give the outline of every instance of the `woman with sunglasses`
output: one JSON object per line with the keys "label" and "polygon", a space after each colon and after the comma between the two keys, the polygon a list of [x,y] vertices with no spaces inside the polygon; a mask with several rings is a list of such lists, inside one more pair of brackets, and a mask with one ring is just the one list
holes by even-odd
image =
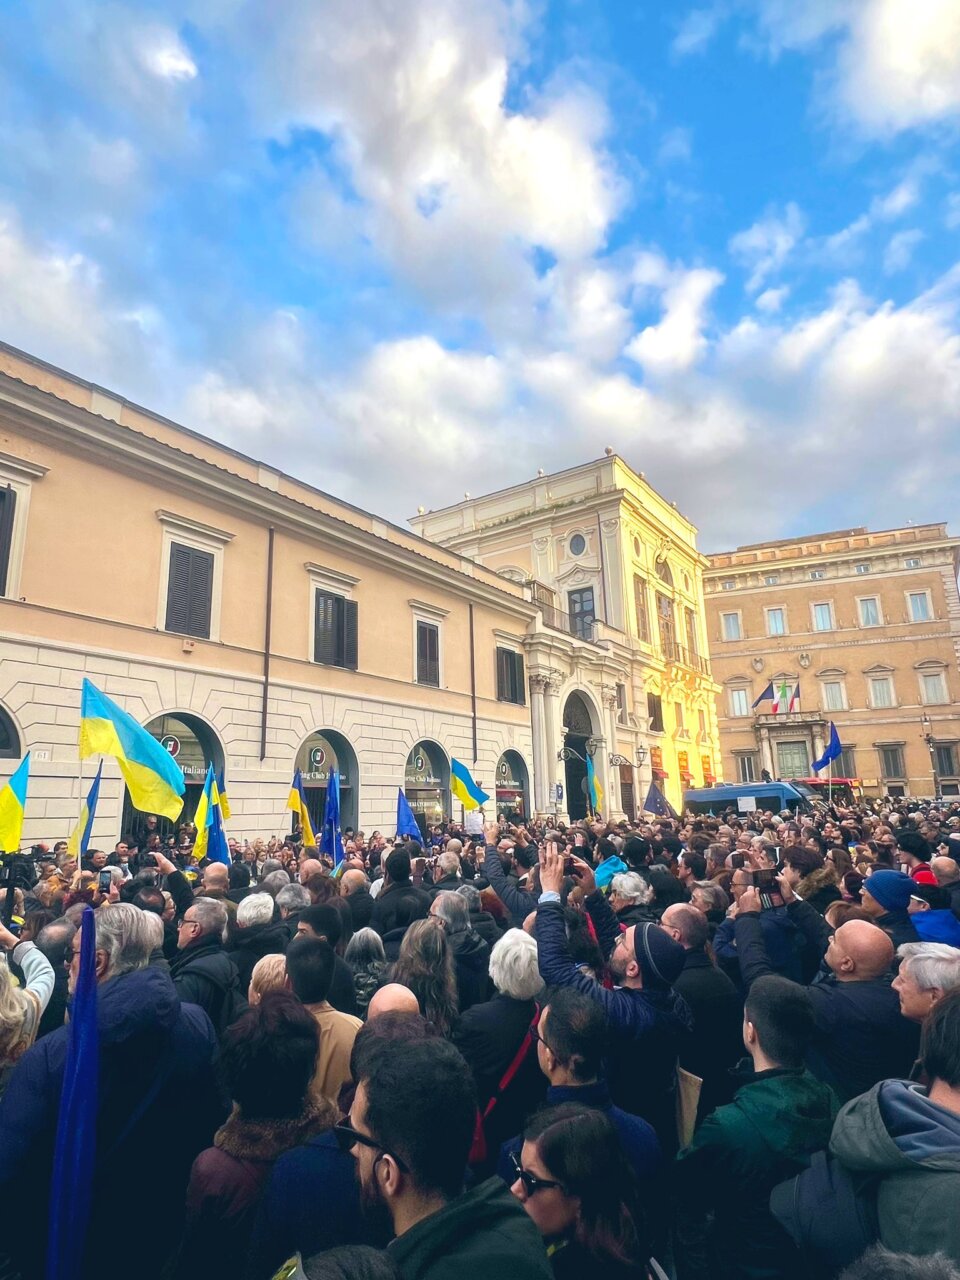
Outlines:
{"label": "woman with sunglasses", "polygon": [[626,1160],[615,1127],[604,1113],[577,1103],[566,1103],[537,1112],[524,1131],[521,1152],[510,1157],[515,1178],[511,1189],[542,1234],[557,1280],[646,1280],[649,1255],[635,1177]]}

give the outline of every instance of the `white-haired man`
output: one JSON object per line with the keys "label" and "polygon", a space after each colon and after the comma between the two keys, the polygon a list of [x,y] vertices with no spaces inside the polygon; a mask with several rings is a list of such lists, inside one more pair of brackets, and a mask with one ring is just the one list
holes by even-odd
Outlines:
{"label": "white-haired man", "polygon": [[[145,1204],[164,1204],[164,1231],[155,1233],[149,1249],[144,1248],[142,1215],[114,1213],[106,1249],[101,1231],[90,1229],[78,1271],[110,1280],[128,1276],[130,1258],[137,1256],[137,1275],[157,1280],[169,1265],[178,1241],[190,1166],[224,1115],[215,1080],[216,1038],[208,1016],[194,1005],[182,1005],[168,971],[149,962],[154,937],[145,914],[129,903],[101,907],[95,914],[95,953],[100,1089],[83,1104],[94,1110],[97,1139],[92,1186],[115,1185],[119,1170]],[[70,1030],[65,1026],[40,1039],[16,1064],[0,1106],[0,1194],[9,1222],[29,1222],[33,1230],[8,1232],[5,1244],[25,1280],[38,1280],[43,1273],[43,1250],[37,1251],[36,1240],[48,1238],[50,1176]],[[78,929],[73,939],[70,988],[76,988],[82,936]]]}

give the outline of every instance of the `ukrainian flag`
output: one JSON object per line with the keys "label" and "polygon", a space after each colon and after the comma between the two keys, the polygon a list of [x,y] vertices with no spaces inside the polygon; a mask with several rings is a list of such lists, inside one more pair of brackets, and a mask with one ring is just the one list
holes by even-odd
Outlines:
{"label": "ukrainian flag", "polygon": [[604,791],[596,775],[592,759],[588,754],[586,762],[586,766],[590,806],[595,816],[601,815],[604,798]]}
{"label": "ukrainian flag", "polygon": [[222,811],[222,801],[212,763],[208,768],[203,791],[194,818],[194,824],[197,828],[197,834],[192,852],[199,861],[204,858],[230,865],[230,857],[221,821]]}
{"label": "ukrainian flag", "polygon": [[454,758],[451,761],[451,789],[453,793],[460,801],[466,810],[473,810],[490,801],[489,796],[481,790],[472,777],[465,765]]}
{"label": "ukrainian flag", "polygon": [[316,845],[316,837],[313,831],[307,808],[302,780],[301,770],[296,768],[288,798],[287,808],[299,816],[301,838],[303,845]]}
{"label": "ukrainian flag", "polygon": [[80,760],[93,755],[113,756],[119,766],[134,808],[144,813],[161,813],[172,821],[179,817],[183,804],[184,780],[180,767],[169,752],[131,716],[85,678],[80,703]]}
{"label": "ukrainian flag", "polygon": [[225,786],[225,775],[222,769],[218,776],[217,783],[219,794],[219,804],[221,815],[224,820],[229,820],[231,817],[231,809]]}
{"label": "ukrainian flag", "polygon": [[78,860],[86,854],[91,837],[94,818],[98,798],[102,772],[102,759],[96,776],[81,809],[79,820],[67,843],[67,850],[70,855]]}
{"label": "ukrainian flag", "polygon": [[19,852],[23,823],[29,771],[30,753],[28,752],[4,788],[0,792],[0,851],[13,854]]}

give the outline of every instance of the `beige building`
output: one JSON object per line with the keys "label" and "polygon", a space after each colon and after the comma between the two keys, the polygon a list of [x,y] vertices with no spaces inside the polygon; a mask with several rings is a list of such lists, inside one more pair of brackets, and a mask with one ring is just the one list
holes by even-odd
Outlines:
{"label": "beige building", "polygon": [[423,537],[468,557],[504,579],[526,587],[539,612],[524,642],[530,688],[537,809],[578,817],[584,813],[585,759],[589,753],[605,794],[605,810],[611,816],[636,813],[655,777],[676,807],[685,787],[713,780],[718,770],[716,687],[710,675],[702,576],[707,562],[696,549],[696,528],[621,459],[610,452],[603,459],[412,518],[411,524]]}
{"label": "beige building", "polygon": [[[285,803],[295,764],[301,766],[315,820],[320,818],[329,770],[338,766],[343,780],[343,824],[393,831],[398,787],[430,819],[450,812],[449,761],[458,757],[504,808],[531,812],[533,744],[522,656],[538,614],[523,586],[445,549],[13,349],[0,346],[0,778],[6,780],[22,752],[33,752],[24,841],[66,837],[95,768],[88,761],[81,782],[77,750],[80,686],[85,675],[162,740],[182,764],[188,783],[187,816],[193,812],[208,761],[224,769],[233,812],[227,833],[247,838],[291,830]],[[108,846],[142,819],[127,810],[117,767],[107,761],[93,839]]]}
{"label": "beige building", "polygon": [[[835,776],[859,777],[868,792],[925,797],[960,794],[960,598],[957,585],[960,539],[948,537],[944,523],[873,532],[860,528],[752,546],[710,557],[705,586],[714,671],[721,689],[719,723],[726,779],[752,781],[764,768],[777,778],[809,777],[811,761],[821,755],[833,720],[845,752],[834,768]],[[752,704],[771,683],[792,695],[799,684],[799,702],[775,713],[769,699],[754,709]]]}

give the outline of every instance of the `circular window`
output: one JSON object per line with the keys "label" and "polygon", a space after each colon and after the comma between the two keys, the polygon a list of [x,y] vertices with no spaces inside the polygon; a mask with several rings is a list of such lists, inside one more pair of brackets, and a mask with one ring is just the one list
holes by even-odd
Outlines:
{"label": "circular window", "polygon": [[586,540],[582,534],[577,533],[573,535],[570,540],[569,547],[570,553],[575,556],[582,555],[586,548]]}
{"label": "circular window", "polygon": [[639,537],[635,536],[633,540],[634,553],[637,558],[641,558],[642,549]]}

